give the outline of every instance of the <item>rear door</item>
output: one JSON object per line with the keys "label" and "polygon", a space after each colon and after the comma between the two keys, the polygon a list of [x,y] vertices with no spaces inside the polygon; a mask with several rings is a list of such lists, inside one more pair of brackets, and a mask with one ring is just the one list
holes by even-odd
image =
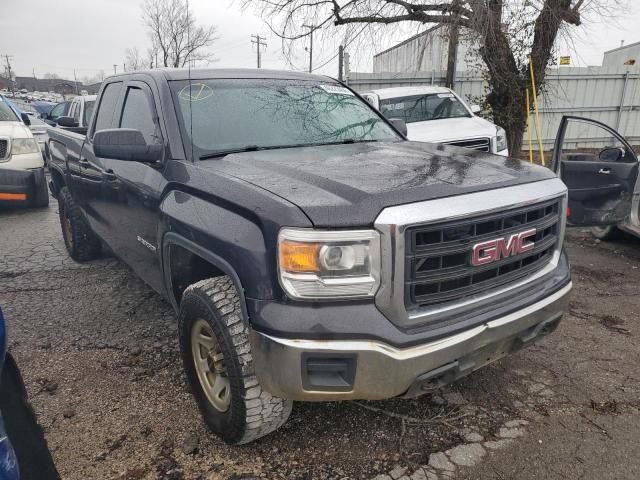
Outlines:
{"label": "rear door", "polygon": [[[163,175],[164,167],[164,159],[161,155],[156,162],[142,162],[104,158],[100,159],[102,169],[102,196],[95,199],[104,227],[102,238],[122,260],[130,266],[141,278],[158,291],[162,291],[164,284],[161,271],[159,231],[159,204],[166,182]],[[127,81],[124,87],[121,105],[116,112],[113,128],[139,129],[148,145],[164,145],[163,137],[152,91],[148,83],[140,81]]]}
{"label": "rear door", "polygon": [[568,222],[573,225],[596,226],[615,225],[624,221],[630,216],[636,183],[638,179],[638,159],[631,145],[617,132],[601,122],[580,117],[566,116],[562,118],[555,144],[552,167],[567,186],[569,199]]}
{"label": "rear door", "polygon": [[92,142],[92,136],[97,131],[117,127],[117,113],[120,108],[124,89],[122,80],[109,83],[105,86],[99,99],[98,110],[93,121],[93,126],[88,130],[80,161],[80,179],[79,184],[81,209],[83,209],[94,232],[104,239],[109,231],[109,226],[106,221],[105,214],[106,199],[103,184],[105,174],[104,159],[97,158],[94,153]]}

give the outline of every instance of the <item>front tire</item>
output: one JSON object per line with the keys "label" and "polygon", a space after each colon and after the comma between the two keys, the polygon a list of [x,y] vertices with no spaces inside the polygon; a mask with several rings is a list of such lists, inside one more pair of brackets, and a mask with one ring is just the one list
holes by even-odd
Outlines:
{"label": "front tire", "polygon": [[592,235],[596,238],[603,241],[619,239],[622,235],[622,232],[615,226],[607,226],[605,227],[592,227],[591,230]]}
{"label": "front tire", "polygon": [[46,181],[46,177],[43,170],[38,177],[36,181],[36,187],[35,196],[32,202],[32,206],[36,208],[46,208],[49,204],[49,191],[48,186]]}
{"label": "front tire", "polygon": [[182,297],[179,315],[179,334],[183,363],[186,375],[202,415],[210,430],[229,444],[241,444],[248,443],[272,432],[285,423],[291,411],[292,402],[272,395],[262,389],[255,374],[247,327],[240,306],[240,299],[232,280],[226,276],[202,280],[188,287]]}
{"label": "front tire", "polygon": [[60,189],[58,196],[59,215],[65,247],[71,258],[79,262],[84,262],[99,257],[101,250],[101,242],[88,225],[80,209],[76,204],[68,188],[65,186]]}

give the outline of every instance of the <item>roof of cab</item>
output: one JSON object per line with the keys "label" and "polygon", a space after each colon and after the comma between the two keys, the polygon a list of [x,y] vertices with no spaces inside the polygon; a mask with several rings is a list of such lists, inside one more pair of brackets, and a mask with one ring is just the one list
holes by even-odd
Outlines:
{"label": "roof of cab", "polygon": [[196,69],[178,68],[162,68],[123,73],[111,76],[107,79],[113,79],[127,75],[144,74],[157,78],[162,78],[169,81],[174,80],[188,80],[190,77],[192,80],[215,79],[280,79],[303,80],[321,81],[326,82],[333,79],[329,76],[297,72],[279,70],[259,69],[210,69],[200,68]]}
{"label": "roof of cab", "polygon": [[406,87],[399,87],[385,88],[372,90],[365,93],[373,93],[379,96],[379,98],[384,99],[409,96],[418,95],[422,95],[442,93],[448,93],[452,91],[446,87],[436,86],[408,86]]}

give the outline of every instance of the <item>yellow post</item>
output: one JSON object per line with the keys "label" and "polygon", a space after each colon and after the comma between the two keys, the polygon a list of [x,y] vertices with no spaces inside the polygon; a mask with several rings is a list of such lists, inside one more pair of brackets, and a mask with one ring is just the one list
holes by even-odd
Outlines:
{"label": "yellow post", "polygon": [[529,155],[529,159],[530,163],[533,163],[532,137],[531,132],[530,111],[530,107],[529,90],[527,87],[525,91],[526,95],[526,103],[527,125],[528,143]]}
{"label": "yellow post", "polygon": [[534,108],[535,116],[536,130],[538,141],[542,165],[545,166],[544,153],[543,151],[542,140],[539,118],[537,99],[536,88],[534,77],[534,72],[532,63],[530,55],[529,57],[530,73],[531,79]]}

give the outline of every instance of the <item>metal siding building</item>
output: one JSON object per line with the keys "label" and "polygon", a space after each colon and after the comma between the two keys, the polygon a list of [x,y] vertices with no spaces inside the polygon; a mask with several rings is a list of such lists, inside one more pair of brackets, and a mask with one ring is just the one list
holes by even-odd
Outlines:
{"label": "metal siding building", "polygon": [[605,68],[611,68],[624,69],[627,67],[635,65],[640,65],[640,42],[638,42],[610,50],[604,53],[602,66]]}
{"label": "metal siding building", "polygon": [[[373,56],[373,73],[394,72],[419,72],[441,71],[447,69],[448,45],[448,26],[438,25]],[[456,65],[458,71],[469,70],[465,60],[469,51],[469,46],[464,40],[465,34],[461,32]]]}

